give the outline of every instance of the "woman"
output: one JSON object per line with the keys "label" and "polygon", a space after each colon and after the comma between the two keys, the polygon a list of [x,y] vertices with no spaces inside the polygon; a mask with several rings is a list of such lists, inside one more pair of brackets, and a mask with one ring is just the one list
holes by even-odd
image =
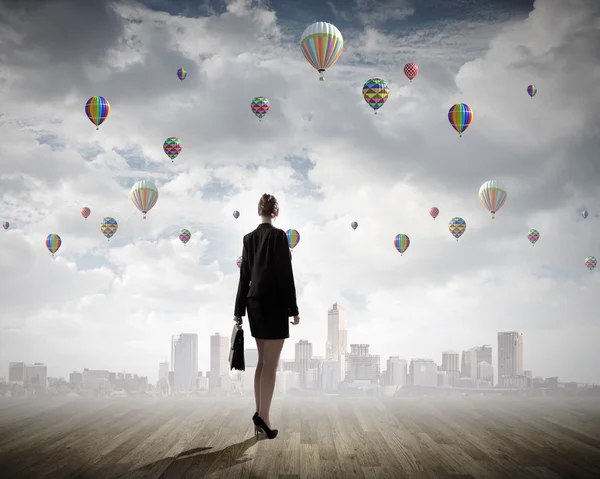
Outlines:
{"label": "woman", "polygon": [[276,373],[280,355],[285,339],[289,338],[289,329],[288,318],[293,316],[293,320],[290,324],[297,325],[300,321],[290,254],[286,232],[273,226],[273,220],[279,216],[279,207],[275,197],[265,193],[261,198],[258,205],[258,214],[263,220],[258,227],[243,238],[242,263],[240,267],[240,277],[234,312],[234,321],[240,323],[247,310],[251,334],[256,340],[258,352],[258,361],[254,381],[256,412],[253,417],[256,435],[261,431],[270,439],[276,438],[278,429],[272,429],[269,414],[276,378]]}

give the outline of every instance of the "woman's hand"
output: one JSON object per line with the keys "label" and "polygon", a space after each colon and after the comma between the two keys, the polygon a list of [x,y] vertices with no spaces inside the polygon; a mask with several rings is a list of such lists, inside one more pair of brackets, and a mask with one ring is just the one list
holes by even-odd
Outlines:
{"label": "woman's hand", "polygon": [[298,325],[300,321],[300,317],[301,316],[298,315],[294,316],[293,321],[290,321],[290,324],[294,325]]}
{"label": "woman's hand", "polygon": [[241,326],[243,321],[241,317],[238,317],[234,316],[233,321],[237,323],[238,326]]}

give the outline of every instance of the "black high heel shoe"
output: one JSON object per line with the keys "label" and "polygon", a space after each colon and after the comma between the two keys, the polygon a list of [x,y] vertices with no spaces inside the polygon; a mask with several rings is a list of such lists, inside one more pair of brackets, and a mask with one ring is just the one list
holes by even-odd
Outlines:
{"label": "black high heel shoe", "polygon": [[258,416],[254,419],[255,429],[257,432],[257,439],[258,437],[258,432],[259,430],[263,432],[267,437],[269,439],[274,439],[278,434],[278,430],[276,429],[271,430],[260,416]]}
{"label": "black high heel shoe", "polygon": [[[260,431],[260,430],[255,424],[255,433],[257,437]],[[258,416],[258,412],[256,412],[252,417],[252,418],[253,423]]]}

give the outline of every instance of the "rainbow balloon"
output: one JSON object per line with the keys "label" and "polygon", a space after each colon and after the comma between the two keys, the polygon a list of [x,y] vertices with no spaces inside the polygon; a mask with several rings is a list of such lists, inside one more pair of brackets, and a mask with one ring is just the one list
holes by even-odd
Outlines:
{"label": "rainbow balloon", "polygon": [[395,237],[394,244],[395,246],[398,251],[402,255],[407,250],[410,245],[410,240],[408,236],[404,234],[399,234]]}
{"label": "rainbow balloon", "polygon": [[311,66],[317,70],[320,74],[319,81],[324,81],[323,73],[328,69],[331,68],[341,55],[343,48],[343,38],[339,30],[334,25],[324,22],[316,22],[306,28],[302,35],[300,45],[302,53]]}
{"label": "rainbow balloon", "polygon": [[458,132],[460,137],[462,137],[462,133],[469,127],[472,122],[473,118],[473,113],[470,107],[466,104],[462,103],[463,104],[456,104],[451,107],[448,113],[448,119],[452,127]]}
{"label": "rainbow balloon", "polygon": [[492,214],[492,219],[495,219],[495,213],[500,210],[506,201],[507,197],[506,188],[501,183],[496,180],[491,180],[486,182],[480,187],[479,194],[480,203]]}
{"label": "rainbow balloon", "polygon": [[236,219],[238,219],[240,215],[239,210],[238,212],[237,210],[233,212],[233,217]]}
{"label": "rainbow balloon", "polygon": [[4,222],[3,223],[3,228],[6,230],[8,230],[10,226],[10,223],[6,221]]}
{"label": "rainbow balloon", "polygon": [[530,96],[532,98],[535,96],[538,90],[536,86],[532,84],[527,87],[527,92]]}
{"label": "rainbow balloon", "polygon": [[177,74],[178,78],[182,81],[187,77],[187,72],[184,68],[180,68],[179,70],[178,68]]}
{"label": "rainbow balloon", "polygon": [[354,220],[351,224],[352,229],[355,230],[357,229],[358,225],[359,224],[355,221]]}
{"label": "rainbow balloon", "polygon": [[293,229],[289,229],[286,233],[287,238],[288,242],[289,248],[293,250],[295,246],[299,243],[300,239],[300,235],[298,231]]}
{"label": "rainbow balloon", "polygon": [[46,239],[46,247],[53,257],[55,252],[56,253],[61,246],[62,242],[62,241],[59,235],[55,234],[49,234]]}
{"label": "rainbow balloon", "polygon": [[106,119],[110,113],[110,105],[108,101],[104,97],[100,96],[92,96],[87,102],[85,106],[85,110],[86,114],[91,122],[98,128]]}
{"label": "rainbow balloon", "polygon": [[143,214],[143,218],[145,219],[147,214],[154,206],[158,200],[159,194],[157,187],[151,182],[147,180],[143,180],[134,184],[130,192],[130,198],[135,207]]}

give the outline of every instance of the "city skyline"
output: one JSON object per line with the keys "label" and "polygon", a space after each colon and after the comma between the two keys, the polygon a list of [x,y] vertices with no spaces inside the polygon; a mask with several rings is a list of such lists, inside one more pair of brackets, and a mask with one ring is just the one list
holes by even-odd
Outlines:
{"label": "city skyline", "polygon": [[[328,310],[334,300],[344,305],[347,345],[367,343],[382,358],[399,355],[441,361],[440,352],[496,343],[498,331],[520,331],[527,339],[522,362],[536,374],[600,384],[600,329],[594,292],[600,290],[600,268],[589,272],[583,260],[590,255],[600,258],[600,195],[598,162],[600,111],[597,78],[600,2],[593,0],[477,2],[427,0],[394,2],[254,2],[238,0],[195,2],[176,0],[164,12],[155,0],[140,3],[62,0],[54,2],[25,1],[0,3],[1,112],[0,177],[0,221],[11,225],[0,230],[0,368],[6,372],[8,361],[45,362],[51,374],[68,375],[73,368],[123,369],[156,378],[158,363],[170,357],[169,337],[184,331],[199,335],[198,363],[210,365],[209,335],[230,332],[243,236],[258,225],[257,201],[264,192],[277,196],[281,207],[276,227],[297,230],[301,238],[292,255],[301,320],[283,349],[283,357],[292,357],[299,338],[314,344],[314,353],[326,357]],[[299,50],[301,32],[315,20],[334,23],[344,36],[344,51],[322,81]],[[159,189],[158,201],[144,220],[128,196],[133,183],[150,179]],[[477,197],[481,184],[496,179],[507,188],[507,199],[493,221]],[[362,87],[370,78],[384,78],[391,92],[376,116],[363,97]],[[110,101],[111,114],[97,130],[84,113],[87,99],[98,94]],[[473,121],[460,139],[448,120],[448,109],[460,102],[471,106]],[[270,110],[260,123],[249,105],[260,94],[270,99]],[[173,162],[162,149],[166,138],[179,137],[182,152]],[[449,233],[448,222],[459,215],[468,226],[458,241]],[[117,220],[119,228],[109,242],[99,228],[105,216]],[[48,234],[59,234],[63,243],[53,258],[44,244]],[[401,233],[410,237],[410,247],[400,256],[393,239]],[[402,70],[409,61],[419,65],[418,75],[410,82]],[[534,247],[527,239],[532,227],[541,233]],[[185,246],[178,237],[183,228],[192,234]],[[181,67],[189,73],[183,82],[176,75]],[[538,85],[535,98],[526,91],[530,84]],[[435,220],[428,213],[434,205],[441,212]],[[86,220],[80,213],[84,206],[92,211]]]}

